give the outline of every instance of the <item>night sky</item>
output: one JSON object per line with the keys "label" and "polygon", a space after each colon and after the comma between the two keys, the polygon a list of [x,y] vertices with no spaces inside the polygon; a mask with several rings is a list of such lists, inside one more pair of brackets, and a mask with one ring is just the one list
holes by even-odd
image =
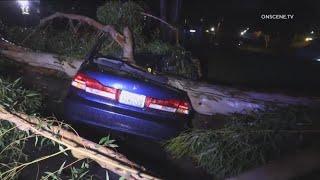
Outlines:
{"label": "night sky", "polygon": [[[297,31],[304,31],[305,29],[309,29],[313,27],[319,27],[320,11],[319,12],[320,5],[320,1],[312,0],[295,1],[291,0],[202,0],[200,1],[184,0],[182,2],[182,17],[180,21],[181,24],[186,18],[190,24],[200,24],[200,18],[204,19],[203,23],[208,25],[215,24],[223,19],[226,26],[231,25],[237,26],[248,25],[262,29],[266,28],[275,29],[279,28],[284,30],[289,29],[293,29]],[[105,0],[57,0],[53,1],[47,0],[41,0],[42,16],[46,16],[54,11],[69,11],[73,8],[82,14],[87,16],[94,17],[97,7],[105,2]],[[294,14],[294,19],[289,21],[262,21],[260,17],[262,14]],[[155,15],[159,16],[159,10],[160,0],[145,0],[143,1],[147,6],[147,11]],[[9,4],[7,3],[15,4],[14,1],[1,1],[2,7],[6,10],[11,9],[2,4]],[[1,10],[2,14],[7,12]]]}
{"label": "night sky", "polygon": [[[192,21],[190,22],[197,24],[201,18],[204,18],[208,24],[215,24],[223,18],[226,24],[238,26],[245,24],[257,27],[259,29],[265,29],[265,28],[273,30],[289,31],[289,29],[297,31],[303,31],[315,27],[319,27],[320,11],[319,12],[320,5],[320,1],[310,0],[299,1],[287,0],[205,0],[197,1],[183,0],[183,17]],[[261,14],[294,14],[294,19],[285,21],[265,21],[261,20]]]}
{"label": "night sky", "polygon": [[187,15],[194,16],[202,16],[213,17],[219,15],[230,15],[233,13],[240,15],[244,15],[252,13],[267,12],[276,12],[280,13],[295,12],[299,15],[300,14],[307,14],[312,15],[314,14],[319,15],[319,8],[320,2],[313,0],[296,1],[290,0],[203,0],[196,2],[188,0],[184,0],[183,5],[184,15],[189,16]]}
{"label": "night sky", "polygon": [[296,15],[297,20],[304,20],[311,21],[318,20],[320,13],[320,1],[310,0],[299,1],[287,0],[204,0],[196,2],[188,0],[183,0],[183,16],[194,19],[199,19],[202,17],[207,17],[207,19],[214,21],[218,17],[224,16],[233,19],[254,20],[258,18],[261,13],[283,14],[292,13]]}

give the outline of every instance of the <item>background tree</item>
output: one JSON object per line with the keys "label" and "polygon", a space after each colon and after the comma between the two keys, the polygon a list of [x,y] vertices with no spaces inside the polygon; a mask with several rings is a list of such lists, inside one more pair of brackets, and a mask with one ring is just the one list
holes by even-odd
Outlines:
{"label": "background tree", "polygon": [[[173,0],[169,2],[166,0],[160,0],[160,18],[165,21],[178,27],[178,25],[180,21],[181,14],[182,0]],[[166,26],[166,25],[162,23],[160,24],[161,30],[161,35],[162,40],[172,42],[174,42],[175,38],[175,33]]]}

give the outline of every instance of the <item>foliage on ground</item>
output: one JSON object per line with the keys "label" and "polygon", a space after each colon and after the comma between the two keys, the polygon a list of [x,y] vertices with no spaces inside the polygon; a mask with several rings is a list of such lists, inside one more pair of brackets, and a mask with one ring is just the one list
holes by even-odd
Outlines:
{"label": "foliage on ground", "polygon": [[195,161],[209,173],[220,179],[238,174],[249,169],[266,163],[271,160],[277,159],[288,152],[299,148],[304,138],[302,131],[299,131],[302,125],[310,123],[308,115],[304,113],[303,108],[292,108],[288,109],[282,109],[265,112],[258,112],[247,115],[243,115],[235,114],[227,118],[227,123],[222,129],[200,130],[195,130],[181,134],[181,135],[169,141],[166,145],[166,149],[173,154],[177,159],[185,156],[193,157]]}
{"label": "foliage on ground", "polygon": [[2,78],[0,78],[0,105],[4,106],[6,108],[11,111],[15,111],[24,112],[28,114],[36,113],[40,108],[41,106],[41,102],[42,98],[40,94],[34,91],[23,88],[21,84],[21,79],[17,79],[14,81],[7,80]]}
{"label": "foliage on ground", "polygon": [[[90,160],[86,159],[81,161],[73,159],[65,147],[51,140],[29,132],[20,131],[15,125],[10,123],[0,118],[0,180],[14,179],[18,179],[20,174],[26,167],[59,155],[66,155],[66,161],[61,158],[61,166],[56,168],[52,172],[48,171],[43,174],[36,174],[43,179],[54,179],[58,180],[63,179],[70,179],[74,180],[79,179],[92,179],[101,178],[90,172],[90,168],[94,163]],[[32,90],[28,90],[23,87],[20,79],[14,80],[6,78],[0,77],[0,106],[4,107],[5,109],[14,113],[19,112],[27,113],[31,116],[36,116],[40,118],[39,111],[41,111],[42,101],[42,95]],[[115,148],[117,147],[114,140],[108,136],[101,139],[100,145]],[[59,122],[54,118],[45,118],[49,126],[54,124],[65,128],[72,129],[69,125]],[[54,152],[55,153],[39,157],[37,154],[46,154]],[[109,175],[107,171],[105,175]]]}
{"label": "foliage on ground", "polygon": [[[6,172],[11,169],[13,169],[21,164],[21,162],[26,162],[28,159],[28,157],[23,151],[25,144],[29,136],[28,133],[19,131],[15,127],[15,126],[8,122],[0,120],[0,172]],[[30,114],[34,114],[40,109],[42,97],[40,96],[41,95],[33,91],[22,88],[20,79],[13,81],[0,77],[0,105],[4,107],[10,111],[15,111],[24,112]],[[17,171],[13,171],[7,176],[14,177],[19,173]],[[2,173],[0,173],[0,179],[3,179]]]}
{"label": "foliage on ground", "polygon": [[[0,123],[0,175],[0,179],[4,179],[4,172],[6,172],[12,169],[13,169],[21,164],[21,162],[26,162],[28,159],[28,157],[23,151],[25,145],[26,139],[24,139],[28,136],[27,133],[21,132],[15,130],[15,126],[7,122],[1,120]],[[15,170],[5,177],[16,178],[18,174],[19,173]]]}

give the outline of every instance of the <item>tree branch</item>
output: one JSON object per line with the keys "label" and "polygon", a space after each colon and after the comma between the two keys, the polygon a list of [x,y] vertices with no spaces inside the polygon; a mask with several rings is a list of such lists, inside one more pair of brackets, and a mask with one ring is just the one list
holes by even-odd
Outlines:
{"label": "tree branch", "polygon": [[142,15],[153,18],[153,19],[157,20],[166,25],[172,30],[175,31],[179,30],[178,29],[172,25],[158,17],[154,16],[154,15],[143,12],[141,12]]}
{"label": "tree branch", "polygon": [[66,18],[72,20],[76,20],[94,27],[95,28],[111,35],[112,38],[122,47],[124,46],[125,42],[125,37],[116,31],[114,27],[111,25],[104,25],[96,21],[95,20],[85,16],[74,14],[69,14],[58,12],[56,12],[56,13],[49,16],[40,20],[40,24],[39,25],[40,27],[47,23],[47,22],[52,20],[56,18]]}
{"label": "tree branch", "polygon": [[79,159],[87,158],[91,159],[99,164],[103,168],[107,169],[121,176],[125,177],[129,179],[157,179],[157,178],[146,173],[145,169],[142,167],[129,160],[122,155],[106,147],[102,146],[90,141],[83,138],[59,126],[53,125],[48,125],[45,119],[39,119],[35,117],[30,117],[24,114],[18,113],[11,113],[6,110],[0,106],[0,120],[5,120],[15,124],[17,128],[23,131],[30,131],[35,134],[42,136],[58,143],[66,147],[71,150],[73,156]]}
{"label": "tree branch", "polygon": [[[58,12],[55,13],[47,17],[40,20],[40,23],[38,27],[39,28],[43,26],[48,22],[54,20],[52,19],[60,18],[64,18],[69,19],[69,21],[75,20],[93,27],[101,31],[110,35],[114,41],[115,41],[122,47],[123,51],[123,59],[128,61],[133,64],[135,64],[133,53],[133,40],[131,32],[128,27],[124,27],[124,35],[121,34],[115,30],[114,26],[110,25],[104,25],[98,22],[91,18],[84,16],[76,14],[70,14]],[[27,39],[30,38],[31,35],[37,31],[33,31],[23,42]]]}
{"label": "tree branch", "polygon": [[169,28],[170,29],[175,32],[176,39],[176,43],[179,44],[179,33],[178,28],[175,27],[162,19],[151,14],[145,13],[146,12],[141,12],[141,15],[143,15],[154,19],[159,21],[164,24],[168,26]]}

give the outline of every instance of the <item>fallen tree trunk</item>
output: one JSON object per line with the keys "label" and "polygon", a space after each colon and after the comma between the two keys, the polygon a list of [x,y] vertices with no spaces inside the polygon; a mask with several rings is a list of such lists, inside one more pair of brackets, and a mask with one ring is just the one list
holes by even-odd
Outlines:
{"label": "fallen tree trunk", "polygon": [[144,168],[132,162],[122,155],[109,148],[102,146],[88,140],[84,139],[76,134],[65,129],[61,126],[53,125],[49,125],[44,119],[40,119],[36,117],[31,117],[21,113],[13,113],[9,112],[0,106],[0,120],[5,120],[15,124],[17,128],[23,131],[29,131],[37,135],[42,136],[62,145],[69,149],[74,157],[80,159],[88,158],[96,162],[103,168],[111,171],[115,173],[128,179],[159,179],[148,174]]}
{"label": "fallen tree trunk", "polygon": [[[277,106],[298,105],[318,107],[320,106],[320,99],[315,97],[297,97],[276,93],[263,93],[259,92],[242,90],[228,87],[215,85],[202,82],[197,82],[185,79],[169,78],[168,84],[172,86],[187,92],[194,108],[198,113],[206,115],[222,114],[241,113],[245,114],[257,110],[263,110],[270,106]],[[23,63],[36,67],[50,69],[65,73],[67,77],[72,78],[78,70],[83,60],[75,59],[70,59],[66,61],[61,61],[58,55],[47,53],[37,52],[21,47],[15,45],[2,39],[0,42],[0,54],[16,62]]]}
{"label": "fallen tree trunk", "polygon": [[61,61],[59,60],[59,56],[52,54],[48,53],[26,52],[20,52],[8,50],[4,50],[0,49],[0,53],[4,56],[17,62],[25,64],[36,67],[49,69],[51,70],[55,70],[66,74],[66,76],[70,78],[74,76],[78,70],[83,61],[84,60],[78,60],[74,59],[66,61]]}
{"label": "fallen tree trunk", "polygon": [[186,91],[192,103],[193,107],[198,113],[207,115],[222,114],[240,113],[244,114],[249,113],[253,111],[260,110],[264,110],[269,107],[280,106],[285,106],[292,105],[299,106],[320,107],[320,99],[317,97],[305,97],[291,96],[279,93],[274,93],[260,92],[249,90],[242,90],[234,88],[229,87],[210,84],[203,82],[199,82],[182,79],[170,78],[168,84],[182,90]]}

